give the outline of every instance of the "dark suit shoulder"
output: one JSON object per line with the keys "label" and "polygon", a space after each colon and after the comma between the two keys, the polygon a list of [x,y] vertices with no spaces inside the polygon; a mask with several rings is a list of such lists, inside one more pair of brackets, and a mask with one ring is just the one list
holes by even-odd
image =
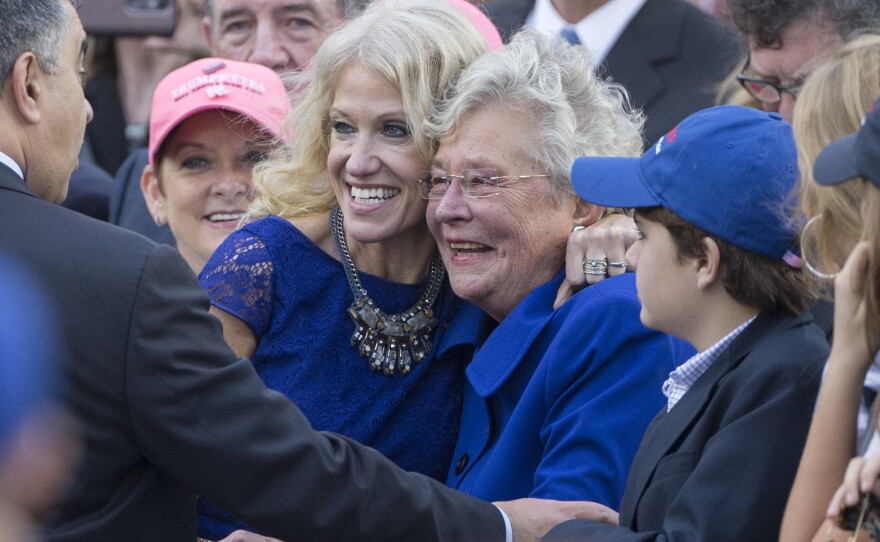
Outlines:
{"label": "dark suit shoulder", "polygon": [[522,27],[535,4],[535,0],[495,0],[482,5],[482,8],[495,25],[505,43],[509,41],[514,33]]}
{"label": "dark suit shoulder", "polygon": [[[757,382],[766,381],[771,374],[784,374],[789,376],[801,386],[816,385],[821,378],[821,372],[829,352],[829,348],[823,331],[809,316],[783,316],[777,325],[766,335],[757,341],[743,361],[744,365]],[[759,325],[765,325],[756,320]]]}

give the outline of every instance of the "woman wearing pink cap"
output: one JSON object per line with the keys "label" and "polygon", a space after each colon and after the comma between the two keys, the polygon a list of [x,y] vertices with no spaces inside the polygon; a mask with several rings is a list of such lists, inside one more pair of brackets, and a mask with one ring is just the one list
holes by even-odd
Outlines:
{"label": "woman wearing pink cap", "polygon": [[273,70],[259,65],[212,58],[192,62],[168,74],[158,85],[153,96],[150,125],[149,164],[143,172],[141,187],[150,212],[157,224],[168,224],[177,241],[177,247],[194,272],[198,273],[222,241],[235,229],[253,197],[252,187],[252,170],[276,145],[289,104],[283,82]]}

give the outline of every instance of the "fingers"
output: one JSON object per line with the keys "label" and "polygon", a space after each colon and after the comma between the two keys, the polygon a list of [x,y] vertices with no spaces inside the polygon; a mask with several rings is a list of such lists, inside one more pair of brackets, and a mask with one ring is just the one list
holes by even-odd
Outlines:
{"label": "fingers", "polygon": [[880,472],[880,454],[866,458],[862,457],[853,458],[848,465],[844,477],[844,481],[832,497],[826,512],[826,517],[831,520],[836,520],[843,509],[857,506],[860,502],[862,495],[875,490]]}
{"label": "fingers", "polygon": [[593,513],[593,517],[597,519],[597,521],[611,525],[619,525],[619,514],[615,511],[607,507],[597,503],[591,503],[598,509]]}
{"label": "fingers", "polygon": [[848,257],[846,262],[839,276],[847,282],[852,291],[860,293],[864,290],[864,285],[866,278],[868,266],[869,247],[867,242],[862,241],[856,245]]}
{"label": "fingers", "polygon": [[575,290],[572,286],[567,280],[563,280],[557,292],[556,298],[553,306],[554,310],[562,306],[575,292]]}
{"label": "fingers", "polygon": [[[572,287],[576,291],[587,285],[596,283],[610,276],[618,275],[627,271],[625,256],[627,249],[638,239],[632,219],[624,215],[612,215],[587,228],[573,231],[569,237],[566,252],[566,278]],[[602,261],[605,266],[605,273],[600,273],[596,263]]]}
{"label": "fingers", "polygon": [[571,288],[573,293],[582,289],[587,285],[583,269],[583,264],[585,249],[581,244],[583,240],[581,235],[584,230],[572,232],[567,243],[565,268],[566,272],[566,281]]}
{"label": "fingers", "polygon": [[865,463],[864,458],[859,457],[851,460],[845,472],[843,485],[844,491],[842,498],[843,506],[850,507],[858,505],[861,492],[860,487],[861,471]]}
{"label": "fingers", "polygon": [[862,468],[859,474],[859,489],[862,494],[874,491],[880,474],[880,456],[876,455],[865,458]]}

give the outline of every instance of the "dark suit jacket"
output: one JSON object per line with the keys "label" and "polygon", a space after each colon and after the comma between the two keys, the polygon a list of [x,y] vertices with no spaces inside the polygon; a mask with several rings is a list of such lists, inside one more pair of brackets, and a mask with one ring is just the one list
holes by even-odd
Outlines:
{"label": "dark suit jacket", "polygon": [[176,246],[176,241],[168,225],[157,226],[150,214],[140,187],[140,182],[144,168],[148,163],[148,155],[146,147],[133,151],[125,160],[118,170],[112,192],[109,198],[109,222],[143,235],[156,242]]}
{"label": "dark suit jacket", "polygon": [[48,541],[194,541],[196,534],[195,495],[201,494],[265,533],[288,541],[347,540],[503,540],[505,525],[493,506],[452,491],[425,476],[406,474],[376,452],[336,435],[313,432],[303,414],[281,395],[266,389],[247,358],[237,360],[222,338],[220,323],[208,313],[209,300],[176,250],[35,198],[12,171],[0,164],[0,251],[22,261],[45,286],[60,314],[64,354],[60,363],[67,386],[64,399],[82,426],[86,455],[58,514],[47,525],[45,535]]}
{"label": "dark suit jacket", "polygon": [[[739,63],[740,51],[735,39],[716,21],[685,0],[648,0],[630,22],[608,53],[599,74],[625,86],[630,94],[633,105],[643,110],[647,116],[644,138],[649,146],[689,114],[714,104],[715,86]],[[483,6],[505,40],[509,40],[514,31],[522,26],[534,6],[535,0],[495,0]]]}
{"label": "dark suit jacket", "polygon": [[721,355],[669,413],[664,407],[648,428],[632,465],[621,506],[619,528],[581,519],[557,525],[543,540],[613,542],[697,540],[710,542],[777,541],[783,512],[806,438],[828,348],[822,331],[807,317],[760,315]]}
{"label": "dark suit jacket", "polygon": [[81,160],[78,167],[71,175],[67,196],[60,204],[65,207],[96,219],[104,221],[108,220],[110,194],[113,188],[113,179],[103,170],[97,166],[87,161]]}

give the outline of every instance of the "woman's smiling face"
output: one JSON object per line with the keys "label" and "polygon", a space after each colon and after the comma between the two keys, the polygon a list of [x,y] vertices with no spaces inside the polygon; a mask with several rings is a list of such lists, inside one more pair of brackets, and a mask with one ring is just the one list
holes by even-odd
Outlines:
{"label": "woman's smiling face", "polygon": [[522,179],[499,179],[498,194],[491,197],[466,197],[458,181],[452,182],[442,199],[429,200],[426,219],[437,242],[455,294],[472,302],[500,321],[535,288],[551,279],[562,268],[575,205],[573,198],[558,203],[551,195],[549,180],[543,177],[546,173],[527,152],[536,139],[532,116],[512,107],[493,105],[482,107],[464,116],[453,139],[441,143],[433,163],[433,175],[457,175],[464,170],[492,168],[501,176],[527,176]]}
{"label": "woman's smiling face", "polygon": [[346,233],[359,242],[382,242],[411,236],[430,238],[425,221],[425,201],[421,199],[417,180],[420,172],[427,167],[417,151],[407,124],[400,92],[378,74],[354,62],[344,69],[339,78],[329,116],[331,129],[327,162],[330,181],[345,218]]}
{"label": "woman's smiling face", "polygon": [[145,180],[145,194],[154,216],[167,221],[176,239],[179,250],[195,272],[199,272],[216,249],[237,226],[252,198],[252,169],[273,147],[263,129],[246,117],[219,110],[209,110],[194,115],[181,123],[163,145],[157,175]]}

